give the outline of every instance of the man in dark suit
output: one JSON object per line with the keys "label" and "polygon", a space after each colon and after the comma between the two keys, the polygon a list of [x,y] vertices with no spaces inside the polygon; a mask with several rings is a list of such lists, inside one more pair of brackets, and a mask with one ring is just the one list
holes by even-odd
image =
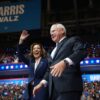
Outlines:
{"label": "man in dark suit", "polygon": [[73,36],[69,38],[66,35],[66,30],[63,24],[58,23],[51,25],[50,32],[51,38],[56,44],[57,45],[53,50],[51,54],[52,60],[49,70],[47,71],[43,80],[35,87],[33,91],[33,95],[43,86],[45,86],[48,82],[49,86],[49,94],[50,100],[80,100],[83,88],[82,85],[82,80],[80,68],[80,61],[84,59],[86,56],[85,46],[83,42],[81,41],[80,37],[76,36]]}

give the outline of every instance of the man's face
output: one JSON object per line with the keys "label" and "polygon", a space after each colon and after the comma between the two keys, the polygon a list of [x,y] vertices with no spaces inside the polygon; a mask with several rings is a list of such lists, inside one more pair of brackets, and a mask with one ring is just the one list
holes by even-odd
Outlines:
{"label": "man's face", "polygon": [[63,36],[64,30],[61,28],[57,28],[56,24],[55,26],[52,26],[50,32],[51,37],[52,41],[56,42],[55,43],[59,42],[59,41]]}

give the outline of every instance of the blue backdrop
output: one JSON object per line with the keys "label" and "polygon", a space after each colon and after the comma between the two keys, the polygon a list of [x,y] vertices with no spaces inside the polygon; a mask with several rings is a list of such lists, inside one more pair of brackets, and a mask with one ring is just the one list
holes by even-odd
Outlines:
{"label": "blue backdrop", "polygon": [[41,21],[41,0],[32,0],[30,1],[17,2],[9,3],[0,3],[0,33],[13,32],[22,31],[23,29],[27,30],[36,29],[40,29]]}

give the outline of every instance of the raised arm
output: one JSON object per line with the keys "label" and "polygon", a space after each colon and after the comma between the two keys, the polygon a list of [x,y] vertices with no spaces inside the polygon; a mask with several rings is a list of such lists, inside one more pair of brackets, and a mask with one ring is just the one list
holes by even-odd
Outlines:
{"label": "raised arm", "polygon": [[22,44],[23,42],[29,35],[28,31],[24,30],[23,30],[20,36],[19,40],[19,44]]}

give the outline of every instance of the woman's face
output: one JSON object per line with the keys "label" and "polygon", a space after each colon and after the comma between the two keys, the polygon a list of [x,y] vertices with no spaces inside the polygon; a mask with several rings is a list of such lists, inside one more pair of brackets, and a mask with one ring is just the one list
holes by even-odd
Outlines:
{"label": "woman's face", "polygon": [[33,46],[33,55],[36,59],[37,58],[41,57],[41,49],[40,45],[37,44]]}

